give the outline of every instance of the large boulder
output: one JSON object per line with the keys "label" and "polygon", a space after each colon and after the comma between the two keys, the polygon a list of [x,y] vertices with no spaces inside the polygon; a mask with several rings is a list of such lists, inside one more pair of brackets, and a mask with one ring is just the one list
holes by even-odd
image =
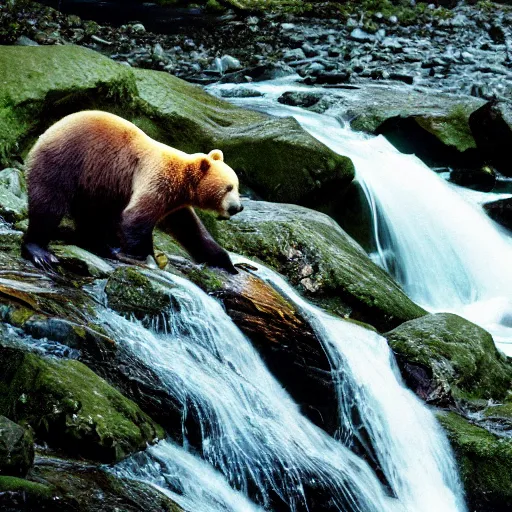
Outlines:
{"label": "large boulder", "polygon": [[510,149],[512,142],[512,111],[509,104],[499,103],[495,101],[490,101],[473,112],[469,118],[469,122],[476,144],[480,151],[486,155],[486,159],[497,168],[496,169],[506,176],[512,176],[512,164],[510,160]]}
{"label": "large boulder", "polygon": [[0,374],[0,413],[23,425],[29,426],[35,432],[37,439],[73,455],[108,463],[119,461],[131,453],[145,448],[147,444],[164,437],[164,431],[132,402],[79,361],[44,358],[17,347],[1,344],[0,349],[0,366],[3,370]]}
{"label": "large boulder", "polygon": [[385,335],[397,358],[403,374],[409,386],[422,398],[428,402],[443,405],[457,403],[461,400],[488,399],[500,400],[506,397],[512,383],[512,366],[496,348],[491,335],[480,327],[454,314],[441,313],[428,315],[404,323]]}
{"label": "large boulder", "polygon": [[386,272],[374,264],[358,244],[352,239],[327,215],[298,206],[245,200],[245,210],[228,222],[217,222],[209,228],[221,245],[227,249],[261,261],[284,275],[306,296],[323,307],[340,315],[368,323],[380,330],[387,330],[407,321],[424,315],[425,311],[410,300]]}
{"label": "large boulder", "polygon": [[34,446],[31,434],[24,428],[3,416],[0,416],[0,475],[16,476],[17,477],[26,475],[34,460]]}
{"label": "large boulder", "polygon": [[446,431],[457,458],[461,476],[466,492],[469,509],[481,512],[508,512],[512,507],[512,439],[508,437],[501,437],[477,425],[453,412],[438,414],[438,419]]}
{"label": "large boulder", "polygon": [[95,512],[101,510],[122,510],[128,512],[179,512],[183,510],[164,494],[151,485],[136,481],[121,479],[95,466],[81,462],[54,457],[38,456],[32,469],[26,479],[0,476],[0,509],[4,512],[39,512],[43,511],[54,512]]}
{"label": "large boulder", "polygon": [[0,93],[0,162],[11,162],[24,156],[37,135],[58,119],[70,113],[85,109],[104,109],[131,120],[155,139],[188,152],[207,152],[217,146],[224,151],[228,163],[239,172],[243,182],[265,198],[272,200],[322,205],[334,199],[330,191],[343,189],[353,179],[354,169],[350,160],[335,153],[308,134],[292,118],[278,119],[259,113],[243,110],[208,94],[201,89],[163,72],[129,68],[88,49],[67,45],[32,47],[0,47],[0,74],[3,78]]}

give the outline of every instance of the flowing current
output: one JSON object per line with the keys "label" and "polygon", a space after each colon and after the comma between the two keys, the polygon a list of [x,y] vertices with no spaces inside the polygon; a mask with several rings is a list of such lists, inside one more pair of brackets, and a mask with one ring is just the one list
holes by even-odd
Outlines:
{"label": "flowing current", "polygon": [[[356,176],[364,191],[372,212],[374,237],[377,251],[372,257],[380,265],[390,272],[413,300],[431,312],[451,312],[456,313],[480,325],[492,333],[496,344],[504,353],[512,356],[512,273],[509,266],[512,256],[511,239],[500,226],[487,217],[479,203],[481,195],[449,184],[414,156],[400,153],[382,136],[376,137],[354,132],[332,117],[278,104],[277,99],[284,91],[308,89],[284,83],[268,83],[244,85],[226,85],[219,88],[247,87],[258,90],[264,97],[233,99],[235,103],[279,116],[292,116],[313,136],[336,152],[351,158],[356,168]],[[493,200],[493,194],[487,196],[487,200]],[[215,93],[219,86],[210,89]]]}
{"label": "flowing current", "polygon": [[155,373],[162,389],[181,405],[184,425],[187,414],[194,415],[200,425],[201,441],[195,452],[165,441],[117,465],[114,470],[119,475],[148,482],[162,489],[188,512],[280,510],[301,511],[337,510],[351,512],[462,512],[466,510],[449,446],[432,415],[402,383],[385,340],[373,332],[328,315],[306,303],[276,274],[260,266],[256,274],[269,282],[285,295],[308,317],[330,359],[338,388],[343,431],[358,435],[349,411],[356,408],[390,487],[386,490],[369,466],[345,446],[314,425],[301,414],[297,406],[270,373],[249,341],[238,329],[217,302],[188,281],[164,272],[152,271],[149,275],[169,290],[173,305],[158,326],[150,329],[135,321],[128,320],[107,309],[101,310],[100,319],[118,341],[124,364],[141,362]]}

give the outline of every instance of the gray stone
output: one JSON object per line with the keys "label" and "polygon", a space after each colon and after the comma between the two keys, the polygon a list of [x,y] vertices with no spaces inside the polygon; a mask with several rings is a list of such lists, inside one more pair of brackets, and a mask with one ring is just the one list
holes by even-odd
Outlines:
{"label": "gray stone", "polygon": [[3,416],[0,416],[0,476],[10,476],[21,477],[25,476],[32,465],[34,460],[34,447],[32,437],[27,430]]}

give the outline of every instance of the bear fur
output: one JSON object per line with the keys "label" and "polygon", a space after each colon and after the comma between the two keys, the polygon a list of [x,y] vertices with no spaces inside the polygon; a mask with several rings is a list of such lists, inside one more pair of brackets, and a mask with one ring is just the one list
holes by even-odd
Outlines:
{"label": "bear fur", "polygon": [[103,256],[112,256],[120,251],[123,256],[143,261],[153,253],[152,231],[157,223],[165,217],[165,227],[196,260],[236,272],[227,252],[216,243],[194,212],[194,207],[215,211],[221,219],[227,219],[242,210],[238,191],[239,183],[236,174],[224,161],[221,150],[214,150],[207,154],[188,154],[153,140],[133,124],[115,115],[99,111],[84,111],[69,115],[53,125],[40,137],[27,158],[29,207],[29,224],[23,245],[23,253],[36,264],[44,266],[58,261],[47,248],[63,217],[68,214],[75,220],[78,244]]}

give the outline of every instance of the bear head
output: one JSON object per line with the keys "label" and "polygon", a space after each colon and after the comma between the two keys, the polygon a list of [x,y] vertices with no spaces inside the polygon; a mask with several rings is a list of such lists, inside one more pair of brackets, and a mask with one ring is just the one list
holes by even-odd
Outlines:
{"label": "bear head", "polygon": [[216,212],[220,220],[226,220],[243,210],[240,199],[239,192],[239,180],[234,170],[225,163],[222,151],[218,150],[213,150],[207,155],[194,155],[198,168],[199,174],[199,178],[195,192],[196,204],[199,208]]}

